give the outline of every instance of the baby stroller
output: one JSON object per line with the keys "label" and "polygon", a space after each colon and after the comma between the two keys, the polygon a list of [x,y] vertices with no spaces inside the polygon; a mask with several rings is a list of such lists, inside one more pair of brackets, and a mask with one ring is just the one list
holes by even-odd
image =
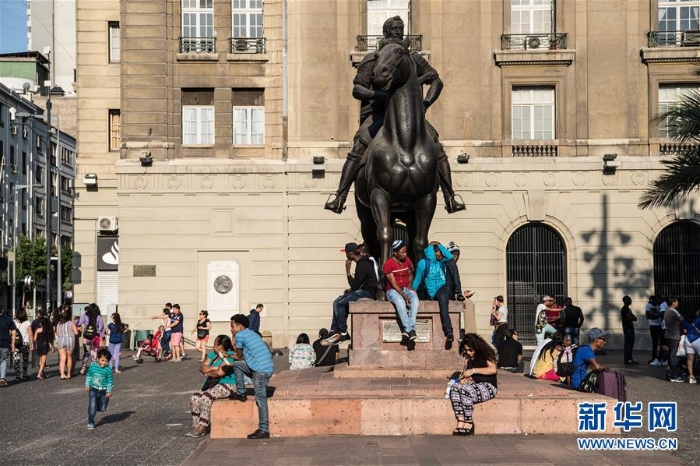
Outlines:
{"label": "baby stroller", "polygon": [[154,357],[156,362],[160,362],[162,360],[159,354],[159,344],[162,337],[163,332],[163,328],[159,327],[155,334],[150,334],[147,336],[147,340],[143,342],[139,345],[139,349],[136,355],[132,356],[137,363],[143,363],[143,359],[141,356],[145,353],[146,355]]}

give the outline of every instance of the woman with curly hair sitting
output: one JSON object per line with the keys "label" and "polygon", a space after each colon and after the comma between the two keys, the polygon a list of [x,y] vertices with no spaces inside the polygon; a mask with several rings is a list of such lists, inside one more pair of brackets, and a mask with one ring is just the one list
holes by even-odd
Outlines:
{"label": "woman with curly hair sitting", "polygon": [[479,403],[495,398],[497,391],[497,377],[496,356],[491,346],[478,335],[473,333],[467,333],[460,344],[459,352],[466,360],[465,366],[458,379],[450,388],[449,395],[457,422],[457,426],[452,435],[462,436],[473,435],[476,430],[472,418],[474,404]]}

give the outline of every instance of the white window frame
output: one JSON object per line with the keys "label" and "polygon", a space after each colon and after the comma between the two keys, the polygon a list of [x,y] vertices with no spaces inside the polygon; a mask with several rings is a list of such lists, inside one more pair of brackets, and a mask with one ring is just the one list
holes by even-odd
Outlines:
{"label": "white window frame", "polygon": [[[700,0],[658,0],[658,31],[679,31],[696,30],[700,29]],[[685,18],[681,17],[684,15],[688,16]],[[674,18],[668,19],[670,15]]]}
{"label": "white window frame", "polygon": [[265,106],[233,106],[233,142],[234,146],[252,145],[265,145]]}
{"label": "white window frame", "polygon": [[181,28],[183,38],[190,38],[209,39],[214,38],[214,24],[213,19],[214,15],[213,0],[182,0],[182,5]]}
{"label": "white window frame", "polygon": [[213,105],[206,106],[194,105],[183,105],[182,110],[182,137],[183,145],[213,145],[215,141],[215,114]]}
{"label": "white window frame", "polygon": [[513,140],[552,140],[556,138],[555,126],[556,122],[556,101],[555,88],[551,86],[516,86],[511,90],[511,132]]}
{"label": "white window frame", "polygon": [[401,17],[404,22],[404,34],[407,35],[409,31],[409,18],[410,4],[411,0],[367,0],[367,35],[374,36],[379,36],[383,35],[383,25],[386,20],[397,15]]}
{"label": "white window frame", "polygon": [[109,63],[120,63],[121,40],[120,23],[115,21],[108,22],[109,36]]}
{"label": "white window frame", "polygon": [[552,0],[511,0],[511,34],[546,34],[552,32],[552,12],[553,4]]}
{"label": "white window frame", "polygon": [[[659,114],[665,113],[678,105],[678,103],[683,95],[691,91],[700,91],[700,86],[696,84],[659,84],[658,103],[658,108]],[[659,138],[673,138],[673,135],[668,126],[668,118],[659,121]]]}
{"label": "white window frame", "polygon": [[263,0],[232,0],[232,36],[234,39],[239,38],[263,38],[263,24],[264,20],[263,11]]}
{"label": "white window frame", "polygon": [[120,150],[121,141],[120,122],[120,109],[110,109],[108,113],[109,137],[109,152]]}

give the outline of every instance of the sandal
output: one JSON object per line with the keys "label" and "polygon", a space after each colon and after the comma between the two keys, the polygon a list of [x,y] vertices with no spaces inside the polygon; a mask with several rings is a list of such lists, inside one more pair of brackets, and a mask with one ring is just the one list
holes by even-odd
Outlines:
{"label": "sandal", "polygon": [[[465,422],[465,428],[463,429],[465,432],[465,433],[461,435],[468,436],[474,435],[475,431],[475,426],[473,422]],[[471,425],[471,428],[466,428],[467,423]]]}
{"label": "sandal", "polygon": [[468,431],[464,428],[455,428],[452,434],[454,436],[464,436],[468,435],[467,432]]}

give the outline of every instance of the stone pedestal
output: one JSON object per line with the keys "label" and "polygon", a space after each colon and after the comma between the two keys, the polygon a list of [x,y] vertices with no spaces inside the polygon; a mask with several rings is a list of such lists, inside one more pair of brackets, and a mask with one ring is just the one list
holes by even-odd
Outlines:
{"label": "stone pedestal", "polygon": [[450,301],[450,318],[455,338],[451,345],[447,345],[440,318],[438,302],[432,301],[421,301],[418,313],[416,328],[418,338],[413,342],[402,341],[398,317],[392,304],[388,302],[368,300],[360,300],[350,304],[350,317],[352,325],[352,344],[349,350],[349,365],[336,372],[336,377],[346,378],[353,377],[377,377],[426,378],[447,376],[464,365],[464,361],[457,353],[461,315],[463,310],[461,303]]}

